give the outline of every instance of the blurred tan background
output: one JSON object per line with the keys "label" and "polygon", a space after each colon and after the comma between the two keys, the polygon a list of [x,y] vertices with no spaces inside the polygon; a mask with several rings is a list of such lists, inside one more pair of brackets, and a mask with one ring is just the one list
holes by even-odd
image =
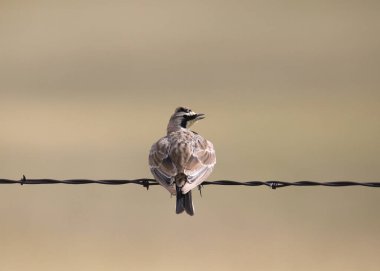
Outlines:
{"label": "blurred tan background", "polygon": [[[335,180],[380,181],[380,38],[380,3],[376,1],[35,1],[0,1],[0,178],[20,179],[23,173],[29,178],[56,178],[131,179],[151,176],[147,164],[147,157],[151,144],[165,134],[167,121],[176,106],[183,105],[208,115],[193,128],[213,142],[217,151],[217,165],[210,180]],[[0,185],[0,270],[318,270],[378,270],[380,263],[380,190],[372,188],[286,188],[274,190],[262,187],[250,188],[206,186],[202,198],[195,192],[196,216],[174,215],[174,199],[161,187],[152,187],[148,192],[141,186],[71,185]]]}

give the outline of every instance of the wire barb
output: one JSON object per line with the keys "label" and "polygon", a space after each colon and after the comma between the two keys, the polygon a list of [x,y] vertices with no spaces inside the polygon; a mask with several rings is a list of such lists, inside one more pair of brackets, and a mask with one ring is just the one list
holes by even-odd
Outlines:
{"label": "wire barb", "polygon": [[270,187],[274,190],[279,186],[277,181],[274,181],[270,183]]}
{"label": "wire barb", "polygon": [[149,185],[149,180],[143,180],[142,183],[143,187],[147,188],[145,189],[148,190],[149,190],[149,187],[150,183]]}
{"label": "wire barb", "polygon": [[26,182],[27,181],[25,175],[23,175],[21,180],[20,181],[20,185],[24,185]]}
{"label": "wire barb", "polygon": [[198,184],[198,188],[200,195],[201,198],[202,196],[202,189],[203,187],[201,183],[199,186]]}

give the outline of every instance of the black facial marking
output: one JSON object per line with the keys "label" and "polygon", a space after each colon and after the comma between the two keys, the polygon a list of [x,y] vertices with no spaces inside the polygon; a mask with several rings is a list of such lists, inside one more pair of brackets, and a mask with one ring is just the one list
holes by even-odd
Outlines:
{"label": "black facial marking", "polygon": [[181,123],[180,125],[182,126],[180,127],[187,128],[187,121],[189,121],[185,118],[182,118]]}
{"label": "black facial marking", "polygon": [[177,114],[179,112],[189,113],[191,110],[187,108],[181,107],[180,107],[176,110]]}
{"label": "black facial marking", "polygon": [[185,115],[183,116],[187,121],[192,120],[196,118],[197,118],[198,115],[196,114],[192,115]]}
{"label": "black facial marking", "polygon": [[193,114],[195,115],[184,115],[182,116],[181,125],[180,123],[181,127],[186,128],[187,128],[187,122],[192,120],[196,118],[197,118],[197,114]]}

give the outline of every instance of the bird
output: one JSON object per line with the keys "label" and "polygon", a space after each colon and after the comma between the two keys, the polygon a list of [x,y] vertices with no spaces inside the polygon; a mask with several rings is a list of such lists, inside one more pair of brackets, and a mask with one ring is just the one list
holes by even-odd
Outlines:
{"label": "bird", "polygon": [[176,196],[176,213],[179,214],[185,211],[189,216],[194,216],[194,207],[192,201],[192,189],[198,186],[209,177],[216,163],[216,157],[214,147],[212,143],[197,133],[188,129],[195,123],[200,120],[205,118],[205,114],[201,113],[197,113],[186,107],[181,106],[176,108],[169,121],[167,128],[167,135],[161,138],[155,143],[151,147],[149,155],[149,166],[152,174],[157,182],[169,191],[171,195]]}

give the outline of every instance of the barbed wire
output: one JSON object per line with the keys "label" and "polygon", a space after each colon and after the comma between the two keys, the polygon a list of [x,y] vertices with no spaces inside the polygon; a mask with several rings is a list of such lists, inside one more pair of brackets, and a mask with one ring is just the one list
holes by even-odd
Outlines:
{"label": "barbed wire", "polygon": [[[291,182],[271,180],[272,181],[250,181],[244,182],[228,180],[219,180],[215,181],[206,181],[201,184],[201,186],[215,185],[224,186],[266,186],[273,189],[291,186],[300,186],[304,187],[309,186],[345,187],[350,186],[360,186],[378,188],[380,187],[380,182],[367,182],[345,181],[329,181],[325,182],[311,181],[301,181]],[[73,184],[77,185],[82,184],[93,184],[116,185],[133,184],[140,185],[148,189],[150,186],[159,185],[157,181],[153,179],[145,178],[130,180],[108,180],[72,179],[63,180],[49,179],[27,179],[24,174],[20,180],[0,179],[0,184],[18,184],[22,185],[27,184],[33,185],[38,184]]]}

